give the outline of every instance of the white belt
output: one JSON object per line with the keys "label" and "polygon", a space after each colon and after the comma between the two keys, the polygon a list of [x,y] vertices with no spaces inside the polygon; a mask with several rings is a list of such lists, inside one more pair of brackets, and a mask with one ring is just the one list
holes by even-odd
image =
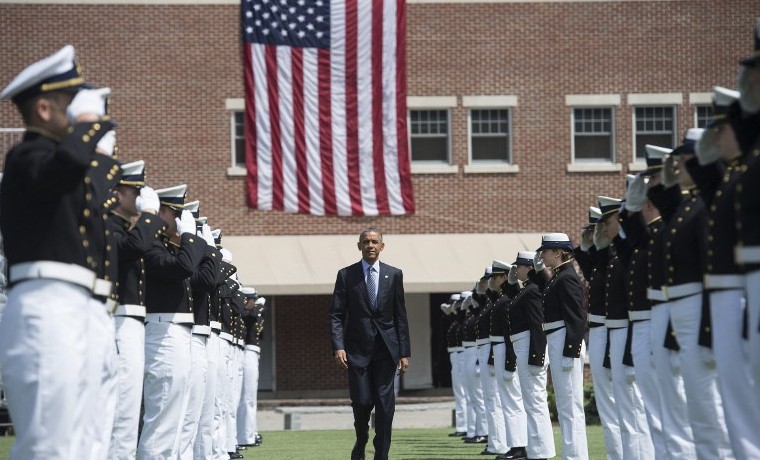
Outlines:
{"label": "white belt", "polygon": [[450,353],[452,353],[456,352],[456,347],[447,347],[447,351]]}
{"label": "white belt", "polygon": [[463,352],[465,347],[463,346],[457,346],[459,347],[454,347],[456,352]]}
{"label": "white belt", "polygon": [[491,343],[504,343],[505,341],[504,336],[490,336],[489,339]]}
{"label": "white belt", "polygon": [[649,300],[666,301],[668,300],[667,296],[663,290],[648,288],[647,291],[647,297]]}
{"label": "white belt", "polygon": [[605,324],[606,317],[603,315],[592,314],[588,314],[588,322],[591,323],[591,322],[596,323]]}
{"label": "white belt", "polygon": [[220,332],[219,337],[224,340],[229,342],[233,342],[233,338],[231,334],[226,332]]}
{"label": "white belt", "polygon": [[463,341],[463,347],[467,348],[469,347],[473,347],[477,345],[475,341]]}
{"label": "white belt", "polygon": [[635,311],[628,311],[629,321],[642,321],[651,319],[651,310],[637,310]]}
{"label": "white belt", "polygon": [[556,321],[548,323],[543,323],[542,327],[544,331],[560,328],[565,326],[565,324],[564,320],[558,320],[560,321]]}
{"label": "white belt", "polygon": [[672,300],[689,296],[701,293],[703,290],[703,284],[700,282],[693,282],[691,283],[686,283],[678,285],[668,286],[663,286],[662,290],[668,300]]}
{"label": "white belt", "polygon": [[735,253],[735,259],[737,263],[760,263],[760,246],[746,246],[738,245],[734,247]]}
{"label": "white belt", "polygon": [[145,322],[168,322],[180,324],[191,324],[195,321],[192,313],[147,313],[145,317]]}
{"label": "white belt", "polygon": [[260,353],[260,347],[256,345],[248,344],[249,345],[245,345],[245,350],[252,351],[259,353]]}
{"label": "white belt", "polygon": [[605,326],[608,328],[623,328],[628,326],[629,320],[627,319],[606,319],[605,322]]}
{"label": "white belt", "polygon": [[81,286],[86,288],[95,295],[102,296],[109,296],[112,291],[112,282],[97,278],[94,272],[79,265],[52,261],[37,261],[35,262],[27,262],[15,264],[10,267],[9,277],[11,283],[32,279],[54,279],[67,282]]}
{"label": "white belt", "polygon": [[488,338],[484,338],[480,339],[480,338],[476,340],[476,345],[480,346],[481,345],[488,344],[490,343],[490,339]]}
{"label": "white belt", "polygon": [[192,333],[200,335],[209,336],[211,332],[211,330],[210,326],[204,325],[194,325],[192,328]]}
{"label": "white belt", "polygon": [[739,289],[745,287],[745,281],[743,275],[733,274],[706,274],[704,277],[704,284],[706,289]]}
{"label": "white belt", "polygon": [[527,330],[522,332],[515,334],[510,335],[510,338],[511,342],[515,342],[522,339],[530,336],[530,330]]}
{"label": "white belt", "polygon": [[220,321],[210,321],[210,326],[212,330],[220,331],[222,326]]}
{"label": "white belt", "polygon": [[115,311],[113,316],[131,316],[140,317],[144,318],[146,314],[146,308],[140,305],[127,304],[123,305],[119,305]]}
{"label": "white belt", "polygon": [[238,346],[242,347],[245,347],[245,340],[241,338],[237,338],[236,340],[235,338],[235,342]]}

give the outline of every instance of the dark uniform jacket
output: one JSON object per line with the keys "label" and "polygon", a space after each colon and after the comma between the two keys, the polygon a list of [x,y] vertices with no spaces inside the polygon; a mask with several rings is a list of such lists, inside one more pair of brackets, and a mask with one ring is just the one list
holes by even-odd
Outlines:
{"label": "dark uniform jacket", "polygon": [[146,305],[148,313],[192,313],[192,294],[190,284],[190,278],[194,273],[204,254],[206,245],[204,240],[192,234],[186,233],[181,236],[181,242],[180,247],[171,242],[166,234],[152,244],[144,257],[147,281],[146,292]]}
{"label": "dark uniform jacket", "polygon": [[475,307],[471,307],[468,314],[465,318],[463,328],[463,342],[476,342],[478,335],[478,326],[480,311],[482,309]]}
{"label": "dark uniform jacket", "polygon": [[648,298],[647,291],[649,285],[648,262],[649,249],[653,234],[660,234],[663,224],[660,216],[648,224],[644,224],[643,215],[639,212],[632,213],[622,208],[619,214],[620,224],[627,238],[616,240],[616,248],[625,244],[630,252],[624,282],[626,294],[627,311],[640,311],[651,310],[651,302]]}
{"label": "dark uniform jacket", "polygon": [[[583,292],[580,280],[573,266],[571,260],[554,269],[554,276],[548,281],[543,271],[537,275],[534,270],[530,272],[531,279],[537,284],[542,293],[544,309],[544,322],[549,323],[562,320],[565,322],[566,336],[563,351],[563,357],[580,358],[581,346],[585,333],[586,315],[583,309]],[[557,331],[549,330],[547,334]]]}
{"label": "dark uniform jacket", "polygon": [[520,290],[518,284],[510,285],[508,290],[514,297],[509,305],[507,317],[507,330],[509,335],[513,335],[530,330],[530,340],[528,364],[535,366],[543,366],[546,352],[546,336],[542,328],[544,320],[542,297],[537,285],[528,279]]}
{"label": "dark uniform jacket", "polygon": [[206,245],[204,255],[190,279],[190,283],[192,291],[194,322],[196,325],[209,326],[212,299],[212,295],[221,279],[221,252],[215,248]]}
{"label": "dark uniform jacket", "polygon": [[[745,118],[737,117],[732,123],[737,140],[744,157],[743,164],[740,168],[741,174],[737,180],[734,188],[735,196],[734,201],[737,211],[734,221],[737,237],[736,246],[760,246],[760,112]],[[746,271],[754,271],[760,269],[760,263],[748,263],[743,265]]]}
{"label": "dark uniform jacket", "polygon": [[[253,309],[247,310],[246,309],[243,315],[243,320],[245,324],[246,331],[245,340],[245,345],[252,345],[260,347],[263,339],[264,329],[264,306],[258,305],[254,305]],[[456,322],[451,323],[456,325]]]}
{"label": "dark uniform jacket", "polygon": [[[584,276],[588,281],[589,285],[588,296],[588,314],[593,315],[606,316],[605,297],[606,272],[609,258],[609,247],[599,250],[593,245],[588,252],[581,251],[578,247],[574,250],[574,254]],[[602,326],[605,323],[590,320],[589,325],[590,328]]]}
{"label": "dark uniform jacket", "polygon": [[[624,241],[619,235],[614,238],[610,247],[609,256],[605,274],[604,301],[607,320],[628,320],[628,314],[626,306],[626,289],[625,282],[626,268],[629,264],[631,256],[631,251],[629,247],[622,242]],[[621,326],[616,326],[606,323],[608,328],[626,327],[627,323]]]}

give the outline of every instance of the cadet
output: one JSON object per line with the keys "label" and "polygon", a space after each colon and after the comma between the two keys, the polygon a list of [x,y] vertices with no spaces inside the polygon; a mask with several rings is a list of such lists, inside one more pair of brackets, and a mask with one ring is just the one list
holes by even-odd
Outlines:
{"label": "cadet", "polygon": [[245,447],[258,446],[261,442],[261,437],[258,431],[257,414],[257,397],[259,377],[259,367],[261,348],[264,331],[264,309],[267,298],[258,296],[256,290],[250,287],[243,287],[240,292],[246,297],[245,310],[242,317],[245,324],[245,345],[242,390],[242,395],[237,415],[238,429],[238,445]]}
{"label": "cadet", "polygon": [[[477,333],[480,308],[473,301],[471,291],[464,291],[460,294],[463,300],[461,308],[466,312],[463,337],[464,357],[464,371],[467,395],[468,421],[467,436],[463,441],[467,443],[486,443],[488,435],[484,401],[478,364]],[[487,270],[479,284],[484,284],[490,274],[490,266]]]}
{"label": "cadet", "polygon": [[111,131],[115,125],[105,113],[105,98],[110,90],[82,90],[85,81],[76,62],[74,47],[67,46],[22,70],[0,94],[0,99],[11,99],[17,107],[27,128],[22,141],[11,149],[5,157],[3,179],[0,188],[0,225],[9,271],[10,289],[0,328],[0,367],[5,370],[2,379],[17,438],[10,457],[24,460],[33,458],[64,459],[85,457],[106,458],[112,422],[103,408],[115,406],[115,382],[107,375],[110,365],[115,365],[113,325],[105,304],[112,292],[111,280],[106,280],[106,262],[109,258],[104,212],[111,205],[109,189],[119,180],[120,167],[111,157],[115,140]]}
{"label": "cadet", "polygon": [[461,295],[457,293],[450,296],[449,303],[441,305],[442,311],[451,317],[451,323],[447,333],[447,350],[450,357],[452,389],[455,401],[455,431],[448,435],[452,437],[461,437],[466,436],[467,426],[467,405],[464,380],[464,374],[462,368],[462,353],[464,349],[462,345],[462,325],[464,318],[464,312],[459,308],[461,304]]}

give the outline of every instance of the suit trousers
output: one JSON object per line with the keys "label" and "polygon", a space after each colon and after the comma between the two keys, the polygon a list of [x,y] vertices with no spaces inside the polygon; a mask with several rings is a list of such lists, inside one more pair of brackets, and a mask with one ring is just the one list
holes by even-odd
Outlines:
{"label": "suit trousers", "polygon": [[212,331],[207,340],[206,345],[206,360],[207,364],[205,389],[198,429],[193,448],[195,460],[214,459],[213,449],[215,422],[216,381],[217,382],[220,340],[218,332]]}
{"label": "suit trousers", "polygon": [[230,361],[232,357],[233,345],[227,340],[219,338],[219,358],[217,368],[216,397],[215,402],[214,429],[214,437],[213,441],[214,457],[217,460],[229,460],[227,448],[227,426],[228,400],[231,398],[227,395],[231,390],[231,383],[228,370],[231,365]]}
{"label": "suit trousers", "polygon": [[491,343],[493,348],[496,386],[503,413],[507,448],[520,447],[527,447],[527,420],[522,396],[520,376],[518,372],[510,372],[505,369],[506,355],[506,343]]}
{"label": "suit trousers", "polygon": [[640,320],[632,323],[633,330],[632,335],[631,352],[634,364],[635,377],[643,402],[648,426],[654,449],[654,460],[665,460],[670,458],[666,445],[666,441],[663,433],[662,414],[662,402],[657,385],[657,377],[655,373],[652,359],[651,334],[651,320]]}
{"label": "suit trousers", "polygon": [[243,353],[244,362],[243,369],[242,392],[237,417],[237,440],[239,445],[247,445],[254,444],[258,433],[257,422],[257,397],[259,377],[259,369],[260,353],[257,348],[251,345],[247,345]]}
{"label": "suit trousers", "polygon": [[191,349],[191,368],[187,388],[185,394],[183,417],[181,428],[179,455],[179,460],[192,460],[194,456],[194,444],[198,431],[205,395],[207,368],[206,346],[207,336],[198,334],[192,334]]}
{"label": "suit trousers", "polygon": [[453,351],[449,353],[451,368],[452,388],[455,401],[455,432],[467,432],[467,409],[465,388],[462,381],[463,379],[461,365],[463,353]]}
{"label": "suit trousers", "polygon": [[530,330],[511,336],[512,343],[517,359],[517,374],[519,375],[522,400],[527,421],[527,457],[532,458],[550,458],[556,456],[553,432],[548,408],[547,381],[547,359],[542,367],[534,367],[529,364],[530,342]]}
{"label": "suit trousers", "polygon": [[688,415],[694,438],[698,459],[723,459],[734,458],[730,448],[722,405],[717,387],[716,372],[713,366],[705,362],[698,338],[702,313],[702,293],[669,302],[672,325],[679,343]]}
{"label": "suit trousers", "polygon": [[760,386],[760,270],[756,270],[746,274],[745,278],[746,282],[746,305],[748,317],[748,342],[747,347],[750,366],[751,376],[756,386]]}
{"label": "suit trousers", "polygon": [[363,453],[369,436],[368,432],[371,412],[375,409],[375,436],[373,440],[375,451],[375,460],[387,460],[391,444],[392,430],[392,424],[395,411],[395,402],[394,381],[397,367],[397,363],[393,361],[379,333],[375,338],[374,350],[368,367],[364,368],[349,365],[348,373],[349,393],[353,408],[356,443],[355,449]]}
{"label": "suit trousers", "polygon": [[183,418],[182,412],[186,388],[190,373],[191,351],[191,330],[190,325],[151,321],[145,323],[145,361],[143,426],[138,445],[138,460],[158,460],[178,457],[180,429]]}
{"label": "suit trousers", "polygon": [[721,397],[729,439],[735,456],[739,459],[760,458],[760,400],[757,388],[750,375],[744,356],[744,341],[741,336],[744,318],[744,292],[740,288],[710,292],[712,343],[715,356],[718,386]]}
{"label": "suit trousers", "polygon": [[466,386],[468,414],[468,423],[467,436],[470,437],[488,435],[485,410],[485,403],[483,397],[483,390],[481,385],[480,370],[478,366],[478,349],[475,345],[470,347],[465,347],[464,356],[464,370]]}
{"label": "suit trousers", "polygon": [[478,345],[478,357],[480,372],[480,378],[482,387],[485,406],[488,437],[487,450],[496,453],[506,453],[508,449],[506,442],[506,433],[503,410],[496,384],[495,369],[488,364],[489,356],[491,352],[491,343]]}
{"label": "suit trousers", "polygon": [[661,413],[663,430],[668,454],[670,459],[696,458],[696,453],[693,434],[689,421],[684,383],[680,364],[674,367],[673,363],[679,361],[673,358],[676,352],[665,348],[664,344],[670,319],[670,303],[660,303],[652,306],[651,313],[651,356],[661,402]]}
{"label": "suit trousers", "polygon": [[615,408],[615,400],[612,385],[611,370],[603,367],[607,347],[608,334],[606,326],[589,327],[588,338],[588,354],[595,401],[603,429],[607,460],[623,460],[623,451],[618,417]]}
{"label": "suit trousers", "polygon": [[145,332],[144,319],[139,317],[115,316],[114,321],[116,332],[116,341],[118,353],[118,366],[117,370],[118,388],[118,394],[117,411],[115,416],[108,458],[116,460],[131,460],[135,458],[137,448],[139,420],[142,399],[145,353]]}
{"label": "suit trousers", "polygon": [[650,460],[654,458],[654,448],[651,439],[643,401],[635,378],[628,379],[634,375],[634,368],[627,366],[623,363],[628,332],[628,327],[609,329],[611,372],[615,406],[619,424],[623,451],[623,459],[628,460]]}
{"label": "suit trousers", "polygon": [[[567,371],[563,369],[562,365],[566,331],[564,327],[547,335],[548,353],[552,380],[555,391],[555,397],[563,443],[562,458],[566,460],[589,460],[585,424],[585,415],[583,405],[583,359],[573,359],[573,367]],[[584,350],[580,350],[583,357]]]}
{"label": "suit trousers", "polygon": [[88,335],[100,333],[97,329],[90,329],[96,322],[89,307],[100,303],[92,298],[86,289],[62,281],[39,279],[22,282],[10,288],[0,324],[0,367],[10,415],[13,421],[16,440],[9,457],[13,460],[62,460],[88,458],[85,448],[90,443],[84,436],[90,402],[99,398],[99,394],[84,391],[89,363]]}

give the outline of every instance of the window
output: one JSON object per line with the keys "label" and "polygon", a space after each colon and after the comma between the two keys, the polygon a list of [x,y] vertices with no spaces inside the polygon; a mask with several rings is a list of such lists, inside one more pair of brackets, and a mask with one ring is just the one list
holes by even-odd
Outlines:
{"label": "window", "polygon": [[449,135],[448,110],[410,110],[411,158],[413,162],[434,162],[449,163]]}
{"label": "window", "polygon": [[473,162],[482,161],[511,163],[510,130],[510,109],[474,109],[470,111],[471,127],[471,158]]}
{"label": "window", "polygon": [[244,134],[244,111],[233,111],[232,116],[232,167],[245,167],[245,157]]}
{"label": "window", "polygon": [[650,144],[668,148],[672,148],[674,143],[675,112],[673,107],[636,107],[634,112],[635,120],[635,159],[643,161],[646,157],[645,145]]}
{"label": "window", "polygon": [[613,133],[614,129],[612,108],[574,108],[573,113],[573,134],[574,142],[573,146],[574,160],[589,161],[614,161]]}
{"label": "window", "polygon": [[696,105],[695,108],[695,126],[698,128],[705,128],[705,127],[713,116],[713,109],[712,105]]}

